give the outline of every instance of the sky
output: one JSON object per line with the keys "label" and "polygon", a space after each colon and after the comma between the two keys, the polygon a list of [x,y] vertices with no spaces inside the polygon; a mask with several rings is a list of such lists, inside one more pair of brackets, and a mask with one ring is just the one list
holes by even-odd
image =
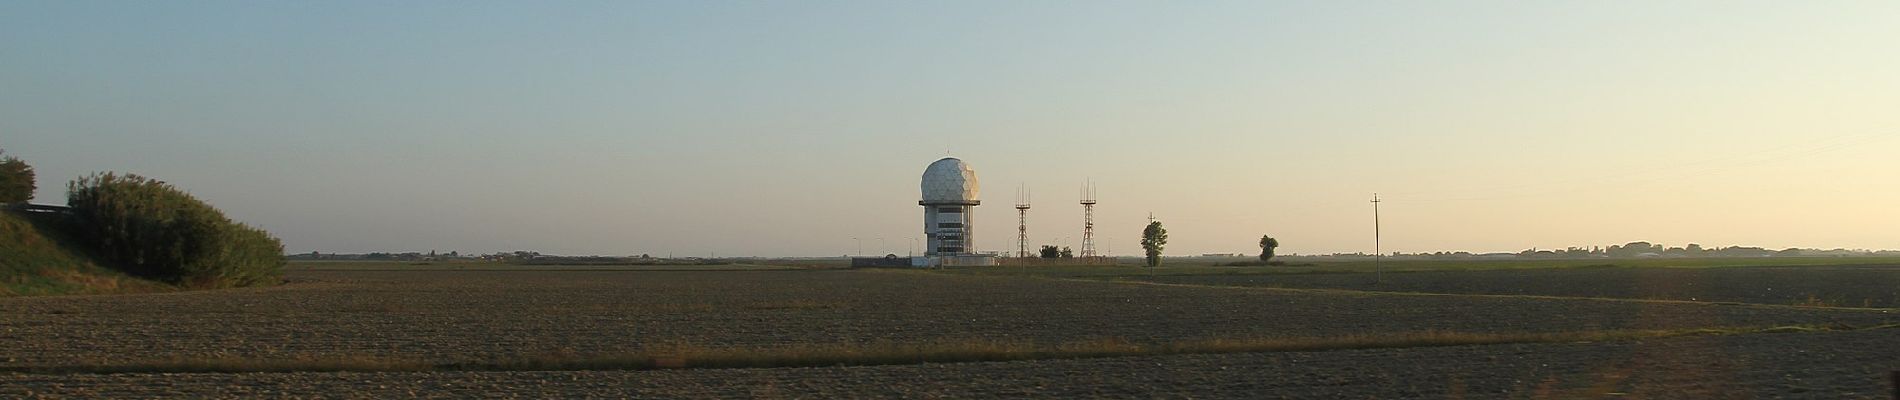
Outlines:
{"label": "sky", "polygon": [[1170,230],[1167,254],[1254,253],[1261,234],[1277,237],[1282,255],[1373,251],[1373,193],[1378,193],[1383,251],[1512,251],[1644,241],[1675,245],[1897,249],[1900,240],[1900,50],[1900,1],[1394,1],[1129,1],[799,1],[485,2],[481,1],[165,2],[0,0],[0,148],[37,168],[39,203],[63,204],[66,181],[103,170],[160,178],[283,240],[288,252],[438,251],[680,256],[826,256],[909,252],[922,232],[918,179],[928,163],[952,155],[972,164],[982,184],[975,237],[979,250],[1014,249],[1016,188],[1034,193],[1028,233],[1033,244],[1081,245],[1080,185],[1097,183],[1097,247],[1117,255],[1139,254],[1138,235],[1151,214]]}

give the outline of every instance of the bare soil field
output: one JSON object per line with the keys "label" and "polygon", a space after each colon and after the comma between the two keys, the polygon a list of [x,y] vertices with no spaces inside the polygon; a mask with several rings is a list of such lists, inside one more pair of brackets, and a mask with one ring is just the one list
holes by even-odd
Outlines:
{"label": "bare soil field", "polygon": [[1884,374],[1900,367],[1891,350],[1900,349],[1900,337],[1889,330],[1681,338],[1658,341],[1480,346],[1280,353],[1261,353],[819,368],[623,371],[47,375],[0,375],[0,397],[137,398],[410,398],[1064,398],[1341,399],[1560,399],[1583,398],[1688,399],[1807,398],[1816,399],[1886,399],[1891,394]]}
{"label": "bare soil field", "polygon": [[1860,265],[1853,266],[1740,267],[1720,268],[1582,268],[1523,270],[1423,271],[1383,274],[1384,283],[1375,283],[1374,275],[1363,273],[1327,274],[1183,275],[1133,278],[1162,282],[1200,285],[1338,289],[1438,293],[1528,295],[1571,297],[1598,297],[1817,306],[1889,308],[1900,307],[1900,265]]}
{"label": "bare soil field", "polygon": [[[286,358],[317,356],[391,356],[450,361],[516,356],[613,353],[678,343],[759,348],[807,343],[880,343],[979,338],[1057,343],[1104,337],[1143,343],[1234,337],[1308,337],[1443,330],[1466,332],[1528,332],[1804,325],[1875,326],[1900,322],[1893,311],[1606,300],[1418,295],[1181,286],[863,270],[772,271],[293,271],[284,287],[133,295],[0,298],[0,369],[193,357]],[[1169,356],[859,367],[636,371],[43,375],[0,372],[0,397],[38,395],[77,396],[374,397],[417,395],[502,397],[807,395],[813,397],[1072,395],[1123,397],[1442,397],[1454,389],[1474,394],[1547,390],[1542,379],[1556,379],[1550,391],[1619,371],[1682,370],[1743,374],[1744,382],[1708,384],[1747,393],[1810,393],[1827,399],[1882,390],[1866,372],[1893,367],[1890,356],[1900,349],[1893,330],[1742,335],[1578,344],[1503,345],[1405,349]],[[1634,372],[1619,385],[1699,388],[1700,380],[1651,379]],[[1792,388],[1776,371],[1824,374]]]}

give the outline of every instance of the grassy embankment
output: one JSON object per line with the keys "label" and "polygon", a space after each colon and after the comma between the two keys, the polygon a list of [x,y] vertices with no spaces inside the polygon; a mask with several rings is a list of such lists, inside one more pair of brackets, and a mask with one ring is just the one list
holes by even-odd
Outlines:
{"label": "grassy embankment", "polygon": [[438,361],[422,359],[368,356],[323,356],[275,359],[221,358],[184,358],[125,363],[85,363],[56,366],[0,368],[8,372],[59,374],[82,373],[209,373],[481,371],[564,371],[815,367],[1067,359],[1170,355],[1321,351],[1513,344],[1595,342],[1659,339],[1693,336],[1794,333],[1890,329],[1896,325],[1865,327],[1831,326],[1798,326],[1664,330],[1617,330],[1547,333],[1476,333],[1433,331],[1400,334],[1335,336],[1314,338],[1239,338],[1187,341],[1157,345],[1143,345],[1111,338],[1047,345],[1028,342],[981,340],[918,343],[816,344],[762,348],[717,348],[681,344],[632,353],[592,355],[560,354],[481,361]]}
{"label": "grassy embankment", "polygon": [[58,225],[62,221],[51,215],[0,211],[0,296],[74,294],[94,294],[161,291],[169,289],[169,285],[133,277],[102,266],[86,251],[73,240],[67,228]]}

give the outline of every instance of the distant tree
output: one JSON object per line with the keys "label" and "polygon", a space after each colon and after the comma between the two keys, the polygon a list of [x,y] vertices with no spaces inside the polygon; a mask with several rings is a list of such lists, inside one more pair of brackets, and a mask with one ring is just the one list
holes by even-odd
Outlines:
{"label": "distant tree", "polygon": [[1160,257],[1164,247],[1167,242],[1167,233],[1165,229],[1159,221],[1153,221],[1145,227],[1142,236],[1141,245],[1145,251],[1147,267],[1157,267],[1160,263]]}
{"label": "distant tree", "polygon": [[1725,247],[1712,252],[1713,255],[1725,257],[1754,257],[1774,255],[1776,252],[1757,247],[1743,246],[1735,246],[1731,247]]}
{"label": "distant tree", "polygon": [[1633,257],[1641,255],[1645,253],[1655,253],[1660,254],[1666,251],[1663,246],[1654,244],[1644,241],[1638,241],[1625,244],[1621,246],[1612,246],[1611,256],[1620,257]]}
{"label": "distant tree", "polygon": [[1067,259],[1074,258],[1074,254],[1071,248],[1066,246],[1061,248],[1059,255],[1061,259],[1062,258]]}
{"label": "distant tree", "polygon": [[[35,174],[31,166],[16,158],[8,156],[0,159],[0,204],[21,203],[31,200],[36,189],[36,181]],[[4,150],[0,150],[0,155],[4,154]]]}
{"label": "distant tree", "polygon": [[1264,235],[1260,238],[1259,245],[1261,249],[1260,260],[1264,263],[1269,261],[1275,254],[1275,250],[1279,244],[1278,240],[1267,235]]}
{"label": "distant tree", "polygon": [[1040,247],[1039,253],[1041,258],[1060,258],[1060,250],[1057,246],[1051,245],[1045,245]]}
{"label": "distant tree", "polygon": [[1590,254],[1590,250],[1579,247],[1569,247],[1561,253],[1566,257],[1581,258],[1586,257]]}

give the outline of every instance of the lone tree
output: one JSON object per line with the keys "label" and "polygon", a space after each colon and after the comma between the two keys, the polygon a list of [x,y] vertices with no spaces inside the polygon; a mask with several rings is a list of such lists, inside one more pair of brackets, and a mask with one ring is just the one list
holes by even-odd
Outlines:
{"label": "lone tree", "polygon": [[1045,245],[1040,248],[1039,254],[1041,258],[1060,258],[1060,251],[1058,247],[1053,245]]}
{"label": "lone tree", "polygon": [[1059,253],[1060,258],[1069,259],[1074,258],[1074,254],[1071,248],[1066,246],[1062,247]]}
{"label": "lone tree", "polygon": [[1157,267],[1160,262],[1160,256],[1164,247],[1167,242],[1167,234],[1166,230],[1159,221],[1151,221],[1143,231],[1141,243],[1146,255],[1146,263],[1148,267]]}
{"label": "lone tree", "polygon": [[[23,203],[31,200],[36,189],[36,181],[35,174],[31,166],[16,158],[8,156],[0,159],[0,204]],[[4,150],[0,150],[0,155],[4,154]]]}
{"label": "lone tree", "polygon": [[1267,235],[1263,235],[1260,239],[1259,244],[1261,251],[1259,257],[1262,263],[1268,262],[1275,254],[1275,249],[1279,245],[1278,240]]}

